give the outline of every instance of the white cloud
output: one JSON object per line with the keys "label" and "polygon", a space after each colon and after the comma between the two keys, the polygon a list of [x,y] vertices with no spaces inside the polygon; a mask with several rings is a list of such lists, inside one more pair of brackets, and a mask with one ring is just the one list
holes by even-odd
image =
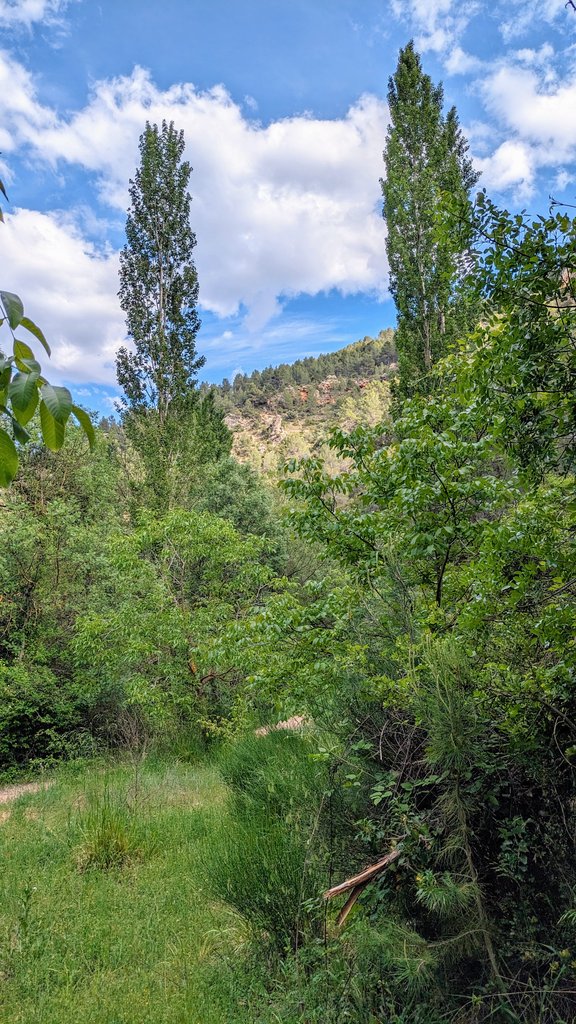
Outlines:
{"label": "white cloud", "polygon": [[[435,52],[442,60],[448,74],[465,74],[479,70],[482,63],[473,55],[462,50],[462,42],[465,35],[479,45],[486,39],[486,30],[490,31],[488,18],[493,19],[505,44],[518,39],[541,26],[561,28],[568,34],[574,27],[573,20],[565,9],[565,0],[498,0],[494,3],[480,0],[391,0],[391,9],[397,20],[408,26],[415,35],[415,42],[418,50]],[[519,51],[519,60],[524,55],[545,56],[548,49],[552,49],[548,42],[541,46],[540,51]],[[483,17],[482,22],[477,21],[478,33],[473,35],[472,24],[479,14]],[[494,60],[495,50],[494,41],[490,40],[490,51]]]}
{"label": "white cloud", "polygon": [[475,164],[482,173],[481,186],[500,191],[513,188],[518,198],[528,198],[532,194],[535,171],[532,150],[522,142],[508,140],[501,144],[489,157],[476,157]]}
{"label": "white cloud", "polygon": [[487,155],[494,147],[496,135],[493,125],[483,121],[475,120],[464,126],[464,134],[470,146],[471,151],[475,154],[476,157]]}
{"label": "white cloud", "polygon": [[0,50],[0,150],[4,153],[10,153],[24,142],[34,139],[39,131],[45,130],[55,119],[51,112],[38,102],[33,78],[27,70],[7,53]]}
{"label": "white cloud", "polygon": [[408,16],[425,32],[432,34],[437,30],[439,21],[451,14],[455,4],[454,0],[392,0],[392,8],[395,15],[398,19]]}
{"label": "white cloud", "polygon": [[472,0],[463,4],[455,0],[392,0],[391,4],[393,13],[400,22],[410,24],[417,33],[415,41],[417,48],[423,51],[431,51],[450,56],[450,52],[462,36],[468,25],[480,8],[479,3]]}
{"label": "white cloud", "polygon": [[573,183],[575,179],[574,173],[569,173],[564,168],[558,171],[556,176],[554,186],[556,190],[561,191],[567,188],[567,186]]}
{"label": "white cloud", "polygon": [[187,154],[194,167],[191,188],[193,194],[192,221],[198,240],[196,254],[202,307],[224,318],[246,308],[248,326],[256,331],[279,312],[282,298],[337,289],[343,294],[383,290],[386,271],[384,226],[380,215],[378,179],[383,170],[382,155],[388,115],[384,102],[365,95],[341,119],[321,120],[303,114],[263,126],[246,119],[242,111],[221,85],[202,93],[186,82],[160,91],[145,71],[136,67],[132,75],[97,83],[86,107],[67,118],[59,118],[38,102],[31,77],[4,55],[5,75],[15,72],[18,83],[16,112],[10,99],[0,97],[0,114],[9,124],[13,145],[32,147],[37,157],[56,167],[75,165],[95,174],[100,198],[122,213],[128,205],[127,183],[138,162],[138,139],[146,121],[172,120],[185,131]]}
{"label": "white cloud", "polygon": [[566,14],[565,7],[565,0],[506,0],[506,4],[501,7],[502,11],[507,13],[508,17],[503,17],[500,22],[500,29],[503,39],[507,42],[520,37],[533,28],[537,22],[553,23],[560,14]]}
{"label": "white cloud", "polygon": [[467,74],[480,71],[484,66],[484,62],[475,56],[464,51],[460,46],[456,45],[447,54],[444,61],[444,65],[448,74],[452,75],[459,74]]}
{"label": "white cloud", "polygon": [[549,150],[545,162],[558,165],[575,156],[576,138],[576,121],[572,113],[576,108],[576,75],[566,79],[559,84],[550,85],[542,80],[534,70],[504,65],[487,78],[482,85],[482,92],[487,108],[498,117],[508,131],[513,131],[526,142]]}
{"label": "white cloud", "polygon": [[486,139],[479,139],[477,150],[483,151],[482,157],[476,156],[476,165],[483,171],[482,184],[500,190],[512,188],[519,199],[529,198],[535,189],[539,172],[553,169],[558,173],[557,181],[568,183],[564,168],[576,161],[576,123],[571,113],[576,107],[576,75],[574,71],[560,82],[548,64],[551,57],[550,49],[544,45],[539,51],[529,50],[520,51],[511,55],[512,62],[503,61],[479,84],[479,91],[493,124],[498,126],[494,132],[502,141],[490,155],[486,151]]}
{"label": "white cloud", "polygon": [[60,22],[60,17],[68,5],[70,0],[0,0],[0,25],[9,27],[22,26],[29,28],[36,23],[43,23],[52,24]]}
{"label": "white cloud", "polygon": [[529,66],[542,67],[547,67],[555,54],[553,46],[549,43],[545,43],[537,50],[530,48],[524,48],[519,50],[514,53],[514,57],[519,61]]}
{"label": "white cloud", "polygon": [[3,268],[2,287],[20,295],[27,314],[42,328],[52,349],[52,357],[49,361],[32,337],[27,339],[38,352],[48,379],[110,383],[115,382],[114,353],[124,337],[124,320],[116,295],[118,287],[118,255],[109,251],[100,252],[57,215],[27,210],[19,210],[7,217],[2,229]]}

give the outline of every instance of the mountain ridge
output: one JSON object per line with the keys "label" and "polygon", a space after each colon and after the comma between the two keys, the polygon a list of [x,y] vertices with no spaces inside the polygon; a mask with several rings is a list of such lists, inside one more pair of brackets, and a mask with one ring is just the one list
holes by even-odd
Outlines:
{"label": "mountain ridge", "polygon": [[334,352],[268,367],[261,371],[236,376],[232,382],[226,380],[214,388],[218,404],[225,413],[225,420],[233,435],[233,453],[239,461],[248,463],[260,471],[273,472],[288,458],[306,456],[313,450],[327,450],[320,439],[338,426],[349,429],[361,422],[373,424],[385,417],[389,404],[389,381],[397,369],[393,330],[389,327],[374,338],[367,336]]}

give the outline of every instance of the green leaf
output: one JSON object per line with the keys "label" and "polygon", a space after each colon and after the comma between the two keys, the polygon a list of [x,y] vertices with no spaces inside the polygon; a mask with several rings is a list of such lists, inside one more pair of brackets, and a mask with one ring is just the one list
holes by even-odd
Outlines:
{"label": "green leaf", "polygon": [[43,439],[47,447],[54,451],[58,451],[63,446],[65,435],[65,426],[53,417],[49,409],[44,401],[40,401],[40,418],[42,434]]}
{"label": "green leaf", "polygon": [[89,416],[85,411],[75,405],[72,405],[72,413],[76,418],[84,431],[88,440],[91,451],[94,447],[95,441],[95,434],[93,426]]}
{"label": "green leaf", "polygon": [[[37,383],[34,383],[28,403],[22,408],[15,403],[11,396],[13,415],[21,426],[25,426],[33,416],[38,405],[39,395]],[[24,378],[29,380],[29,377]]]}
{"label": "green leaf", "polygon": [[41,396],[52,417],[60,424],[65,425],[69,417],[72,410],[72,398],[68,388],[54,386],[47,383],[42,386],[41,391]]}
{"label": "green leaf", "polygon": [[48,355],[49,357],[51,354],[51,350],[41,329],[31,320],[28,317],[24,316],[20,322],[22,327],[23,327],[36,337],[40,342]]}
{"label": "green leaf", "polygon": [[10,384],[8,391],[8,395],[12,405],[15,410],[22,411],[28,408],[34,392],[37,392],[37,386],[38,374],[30,373],[17,373]]}
{"label": "green leaf", "polygon": [[24,314],[24,310],[22,302],[18,296],[14,293],[4,291],[0,291],[0,299],[6,312],[10,326],[14,330],[20,323]]}
{"label": "green leaf", "polygon": [[[37,379],[40,377],[41,367],[39,363],[34,359],[16,359],[16,367],[23,373],[27,374],[32,373]],[[41,378],[41,383],[45,383],[45,379]]]}
{"label": "green leaf", "polygon": [[12,440],[4,430],[0,428],[0,486],[7,487],[13,480],[18,468],[18,455],[14,444]]}
{"label": "green leaf", "polygon": [[0,392],[5,392],[8,387],[11,378],[12,368],[10,364],[3,366],[0,370]]}
{"label": "green leaf", "polygon": [[26,444],[30,439],[30,435],[18,421],[12,416],[12,423],[14,435],[17,441],[22,444]]}
{"label": "green leaf", "polygon": [[[28,344],[19,339],[15,339],[13,348],[15,360],[20,369],[19,362],[26,360],[35,360],[34,353]],[[26,370],[22,371],[26,373]]]}

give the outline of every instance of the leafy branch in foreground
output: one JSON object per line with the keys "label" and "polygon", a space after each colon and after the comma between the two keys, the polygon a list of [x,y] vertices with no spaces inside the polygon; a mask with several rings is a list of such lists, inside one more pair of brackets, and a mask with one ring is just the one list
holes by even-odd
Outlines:
{"label": "leafy branch in foreground", "polygon": [[[53,451],[59,450],[64,442],[66,425],[72,413],[84,431],[92,449],[94,442],[94,431],[90,418],[86,412],[74,404],[69,389],[51,385],[42,374],[41,367],[28,343],[16,337],[16,329],[23,328],[41,344],[48,356],[52,354],[42,330],[25,314],[22,301],[16,293],[1,290],[0,295],[0,327],[8,326],[12,355],[4,355],[4,348],[0,346],[0,412],[4,417],[4,425],[11,428],[12,438],[4,426],[0,428],[0,487],[9,486],[17,472],[19,464],[18,450],[15,443],[26,444],[31,436],[26,427],[38,410],[43,441]],[[5,186],[0,180],[0,190],[6,198]],[[1,209],[0,219],[4,220]]]}

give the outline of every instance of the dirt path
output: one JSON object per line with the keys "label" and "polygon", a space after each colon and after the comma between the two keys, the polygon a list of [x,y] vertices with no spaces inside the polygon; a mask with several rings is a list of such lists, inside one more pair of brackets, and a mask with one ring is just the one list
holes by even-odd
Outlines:
{"label": "dirt path", "polygon": [[6,804],[11,802],[23,795],[31,793],[35,793],[48,788],[53,783],[49,782],[33,782],[27,783],[14,784],[0,787],[0,804]]}

